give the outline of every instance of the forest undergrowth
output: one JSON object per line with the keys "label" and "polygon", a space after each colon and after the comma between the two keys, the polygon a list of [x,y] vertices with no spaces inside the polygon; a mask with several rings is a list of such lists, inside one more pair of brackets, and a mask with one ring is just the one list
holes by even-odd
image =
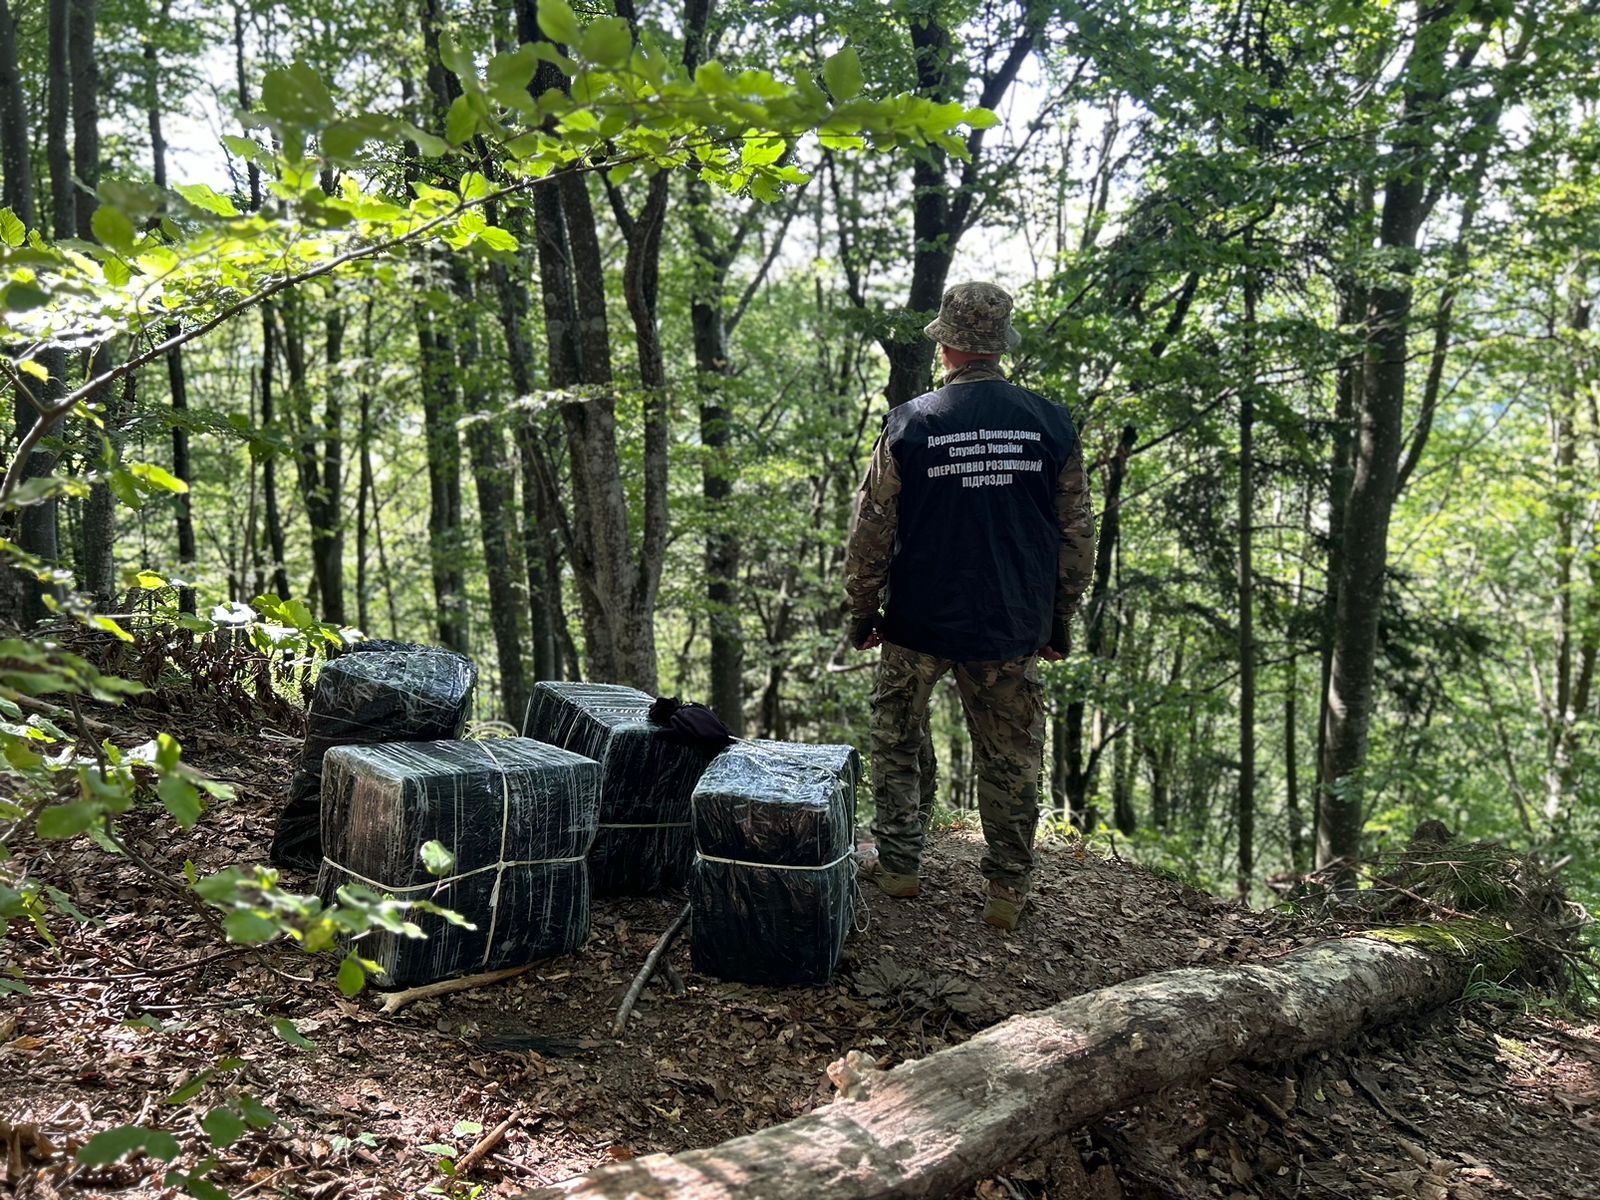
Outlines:
{"label": "forest undergrowth", "polygon": [[[509,1194],[620,1158],[705,1145],[786,1120],[832,1100],[827,1064],[856,1048],[886,1066],[948,1046],[997,1021],[1100,987],[1170,967],[1264,959],[1379,918],[1308,902],[1262,913],[1225,901],[1068,839],[1043,844],[1036,911],[1009,936],[981,925],[980,837],[957,817],[931,843],[923,898],[906,903],[871,894],[839,975],[825,988],[777,989],[729,984],[693,973],[686,948],[672,953],[686,992],[653,982],[620,1040],[608,1030],[620,994],[679,905],[673,898],[598,901],[589,945],[505,984],[419,1003],[384,1017],[371,990],[347,999],[336,986],[337,964],[278,943],[231,947],[181,890],[152,886],[151,871],[172,878],[261,860],[301,735],[294,706],[280,697],[227,717],[159,684],[138,708],[84,710],[83,718],[137,740],[157,721],[182,739],[187,759],[235,791],[185,834],[141,808],[122,821],[131,857],[113,858],[87,839],[17,847],[85,919],[51,946],[35,936],[15,939],[12,962],[26,991],[0,1009],[0,1068],[7,1186],[19,1200],[60,1195],[158,1196],[171,1169],[233,1195],[360,1197]],[[1288,1066],[1238,1069],[1097,1123],[1047,1159],[1022,1163],[977,1186],[978,1197],[1418,1196],[1590,1196],[1600,1175],[1600,1025],[1513,981],[1476,978],[1462,1002],[1410,1028],[1376,1030],[1357,1047]],[[95,1133],[123,1124],[171,1132],[181,1149],[172,1163],[136,1152],[115,1166],[87,1168],[74,1155]],[[240,1112],[240,1127],[219,1148],[210,1123],[218,1110]],[[508,1119],[504,1136],[458,1175],[456,1163]],[[1426,882],[1404,879],[1394,897],[1427,909]]]}

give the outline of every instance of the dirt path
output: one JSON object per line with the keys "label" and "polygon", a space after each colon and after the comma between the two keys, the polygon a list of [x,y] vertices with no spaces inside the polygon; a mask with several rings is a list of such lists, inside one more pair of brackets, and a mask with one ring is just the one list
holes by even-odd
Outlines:
{"label": "dirt path", "polygon": [[[684,947],[673,955],[689,986],[681,998],[653,983],[620,1042],[607,1035],[620,993],[678,906],[674,900],[603,902],[584,952],[543,964],[514,982],[378,1016],[374,997],[341,998],[328,966],[281,947],[227,954],[196,916],[84,842],[56,848],[40,869],[87,914],[122,913],[69,934],[54,951],[14,927],[10,961],[29,979],[33,994],[0,1000],[0,1133],[10,1141],[4,1176],[14,1196],[158,1194],[163,1167],[149,1159],[91,1172],[72,1167],[71,1152],[96,1130],[128,1121],[178,1133],[188,1169],[206,1144],[196,1122],[232,1088],[257,1094],[280,1120],[223,1151],[211,1179],[233,1194],[382,1198],[456,1187],[440,1167],[446,1147],[461,1153],[508,1114],[511,1131],[470,1182],[505,1194],[619,1157],[706,1144],[792,1117],[831,1099],[825,1066],[848,1049],[864,1049],[886,1064],[944,1047],[1005,1016],[1156,969],[1277,954],[1322,932],[1240,909],[1132,867],[1059,845],[1043,851],[1036,912],[1011,936],[982,925],[977,837],[959,829],[933,842],[923,897],[908,903],[868,894],[866,928],[853,938],[837,981],[819,989],[765,989],[694,976]],[[1240,1074],[1103,1123],[1077,1140],[1082,1156],[1024,1165],[978,1189],[984,1200],[1021,1196],[1593,1196],[1600,1172],[1595,1124],[1598,1032],[1476,1008],[1448,1013],[1425,1029],[1284,1073]],[[260,860],[293,743],[272,741],[243,759],[226,739],[192,735],[190,755],[240,787],[239,801],[209,814],[191,839],[175,841],[162,823],[133,831],[148,857],[166,871]],[[273,1031],[290,1017],[317,1049],[295,1049]],[[166,1098],[209,1068],[217,1072],[189,1099]]]}

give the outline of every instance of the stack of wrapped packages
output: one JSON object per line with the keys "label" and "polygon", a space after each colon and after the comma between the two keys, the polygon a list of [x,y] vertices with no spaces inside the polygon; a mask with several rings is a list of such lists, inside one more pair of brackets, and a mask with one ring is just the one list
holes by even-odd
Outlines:
{"label": "stack of wrapped packages", "polygon": [[321,669],[311,701],[302,753],[271,847],[271,860],[277,865],[305,871],[318,870],[323,856],[320,802],[324,757],[330,748],[343,745],[428,741],[459,738],[471,707],[477,670],[465,656],[448,650],[373,640],[359,643]]}
{"label": "stack of wrapped packages", "polygon": [[648,719],[654,699],[643,691],[620,685],[542,681],[535,686],[524,721],[523,735],[590,757],[600,764],[600,823],[589,858],[591,886],[595,895],[648,895],[685,886],[694,852],[689,799],[712,754],[707,748],[673,737]]}
{"label": "stack of wrapped packages", "polygon": [[718,755],[701,777],[691,799],[696,852],[690,885],[692,962],[695,970],[731,980],[772,985],[801,985],[825,983],[837,966],[853,916],[855,802],[861,771],[859,756],[851,746],[756,741],[738,743]]}
{"label": "stack of wrapped packages", "polygon": [[[361,955],[378,963],[389,986],[409,986],[465,972],[500,969],[575,950],[586,942],[591,921],[585,859],[598,828],[599,766],[588,758],[525,738],[478,741],[443,741],[338,747],[328,751],[323,764],[322,819],[325,851],[318,891],[328,900],[345,884],[360,884],[403,899],[428,899],[465,917],[472,929],[428,913],[410,914],[427,935],[424,940],[376,929],[361,942]],[[433,840],[454,852],[455,862],[444,879],[431,877],[421,860],[420,848]]]}

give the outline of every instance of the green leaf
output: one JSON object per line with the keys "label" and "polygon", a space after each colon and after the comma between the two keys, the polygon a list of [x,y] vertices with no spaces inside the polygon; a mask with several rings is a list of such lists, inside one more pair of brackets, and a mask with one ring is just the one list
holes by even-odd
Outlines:
{"label": "green leaf", "polygon": [[217,190],[205,184],[180,184],[172,190],[200,210],[220,216],[238,216],[238,210],[234,206],[234,202]]}
{"label": "green leaf", "polygon": [[158,795],[167,810],[184,830],[192,828],[198,820],[203,810],[198,791],[190,781],[180,775],[174,774],[162,778],[157,788]]}
{"label": "green leaf", "polygon": [[50,377],[48,368],[43,364],[33,359],[21,360],[15,364],[21,372],[43,382],[48,382]]}
{"label": "green leaf", "polygon": [[468,141],[476,133],[478,125],[478,116],[467,96],[463,95],[454,100],[447,114],[445,131],[448,141],[456,145],[460,145]]}
{"label": "green leaf", "polygon": [[30,986],[24,982],[2,978],[0,978],[0,994],[15,994],[28,996],[33,994]]}
{"label": "green leaf", "polygon": [[135,511],[140,511],[145,503],[140,493],[135,476],[125,468],[117,467],[111,473],[107,481],[112,494],[125,506]]}
{"label": "green leaf", "polygon": [[539,28],[549,40],[570,45],[579,39],[581,30],[573,10],[565,0],[538,0],[537,15]]}
{"label": "green leaf", "polygon": [[249,138],[236,135],[223,135],[222,140],[223,144],[230,152],[249,161],[253,160],[260,156],[263,150],[260,144]]}
{"label": "green leaf", "polygon": [[338,985],[341,993],[350,998],[360,992],[365,985],[366,973],[356,956],[350,954],[342,961],[338,974]]}
{"label": "green leaf", "polygon": [[581,57],[607,67],[617,67],[627,62],[632,50],[632,34],[628,22],[623,17],[601,17],[592,21],[583,32],[579,42],[579,53]]}
{"label": "green leaf", "polygon": [[1000,123],[1000,118],[994,111],[986,108],[975,107],[967,110],[965,122],[970,128],[976,130],[994,127]]}
{"label": "green leaf", "polygon": [[451,1136],[457,1138],[467,1135],[475,1135],[483,1133],[483,1127],[481,1123],[468,1120],[461,1120],[452,1129]]}
{"label": "green leaf", "polygon": [[88,627],[110,633],[121,641],[132,643],[135,639],[117,621],[110,617],[102,614],[90,614],[85,622]]}
{"label": "green leaf", "polygon": [[49,839],[61,839],[73,837],[87,829],[97,821],[104,810],[101,805],[90,802],[80,801],[52,806],[40,813],[37,824],[38,837]]}
{"label": "green leaf", "polygon": [[249,1094],[241,1094],[238,1099],[239,1109],[245,1120],[253,1129],[269,1129],[277,1123],[278,1117],[254,1096]]}
{"label": "green leaf", "polygon": [[137,235],[134,225],[122,212],[102,203],[94,212],[91,218],[91,227],[97,241],[119,254],[129,254],[133,252]]}
{"label": "green leaf", "polygon": [[257,945],[271,940],[279,931],[279,927],[267,919],[253,912],[245,911],[236,911],[228,915],[223,922],[224,930],[229,940],[244,945]]}
{"label": "green leaf", "polygon": [[23,245],[26,238],[26,227],[10,207],[0,208],[0,240],[8,247],[18,247]]}
{"label": "green leaf", "polygon": [[303,1050],[316,1050],[315,1043],[305,1037],[299,1030],[293,1021],[286,1018],[279,1018],[274,1021],[274,1030],[279,1037],[289,1044]]}
{"label": "green leaf", "polygon": [[78,1163],[87,1166],[108,1166],[137,1151],[142,1151],[155,1157],[169,1161],[179,1154],[179,1146],[175,1137],[169,1132],[132,1125],[125,1125],[106,1130],[96,1135],[80,1148],[75,1156]]}
{"label": "green leaf", "polygon": [[492,250],[502,252],[514,252],[518,249],[519,244],[515,236],[505,230],[495,227],[488,227],[479,232],[475,239],[475,243],[485,246]]}
{"label": "green leaf", "polygon": [[185,1103],[200,1093],[215,1073],[215,1068],[207,1068],[199,1073],[166,1097],[163,1102],[170,1105],[176,1105]]}
{"label": "green leaf", "polygon": [[454,853],[437,840],[429,840],[420,847],[420,856],[426,869],[431,875],[440,876],[448,874],[455,866],[457,859]]}
{"label": "green leaf", "polygon": [[180,1187],[185,1194],[197,1200],[231,1200],[230,1193],[203,1177],[214,1165],[214,1160],[208,1158],[188,1174],[175,1169],[167,1171],[163,1181],[166,1187]]}
{"label": "green leaf", "polygon": [[466,84],[476,80],[476,64],[471,50],[462,45],[448,34],[440,39],[439,54],[441,63]]}
{"label": "green leaf", "polygon": [[268,70],[263,77],[261,93],[261,107],[268,115],[289,126],[300,128],[319,128],[335,117],[335,106],[328,89],[316,71],[304,62],[298,62],[290,67]]}
{"label": "green leaf", "polygon": [[229,1107],[218,1106],[213,1108],[201,1119],[200,1124],[214,1145],[220,1149],[224,1149],[232,1145],[246,1132],[247,1126],[243,1118]]}
{"label": "green leaf", "polygon": [[822,74],[828,89],[836,103],[846,102],[860,94],[863,84],[863,77],[858,55],[854,47],[846,47],[828,58],[823,65]]}
{"label": "green leaf", "polygon": [[129,468],[130,472],[145,485],[153,490],[161,490],[177,494],[186,494],[189,490],[188,484],[158,465],[151,463],[134,463]]}
{"label": "green leaf", "polygon": [[[495,55],[488,64],[487,77],[490,86],[509,86],[523,89],[531,82],[537,66],[538,56],[533,43],[521,45],[517,50]],[[0,217],[1,225],[4,217]]]}
{"label": "green leaf", "polygon": [[15,312],[26,311],[40,307],[48,302],[49,297],[47,293],[33,284],[21,281],[13,281],[6,286],[0,301],[7,310]]}

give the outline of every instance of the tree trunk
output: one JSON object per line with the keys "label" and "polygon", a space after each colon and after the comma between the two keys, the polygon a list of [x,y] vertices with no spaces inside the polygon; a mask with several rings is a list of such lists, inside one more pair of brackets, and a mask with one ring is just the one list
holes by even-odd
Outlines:
{"label": "tree trunk", "polygon": [[[92,224],[99,180],[99,73],[95,50],[97,0],[72,0],[68,21],[68,54],[71,83],[71,111],[73,135],[72,164],[78,186],[73,203],[77,238],[95,241]],[[111,603],[117,589],[115,555],[117,502],[107,481],[94,482],[83,506],[81,574],[84,588],[103,604]],[[104,432],[100,448],[105,469],[113,469],[120,458],[122,416],[114,390],[101,388],[86,398],[89,405],[103,405]],[[84,372],[90,377],[102,371],[108,351],[103,343],[90,352]]]}
{"label": "tree trunk", "polygon": [[[277,494],[274,452],[270,447],[263,451],[261,458],[263,509],[265,528],[271,559],[271,575],[274,593],[282,600],[290,597],[286,563],[286,547]],[[276,345],[276,320],[271,302],[263,302],[262,307],[262,357],[260,373],[261,387],[261,429],[270,438],[276,433],[274,388]]]}
{"label": "tree trunk", "polygon": [[1360,850],[1364,815],[1364,773],[1373,703],[1379,620],[1387,562],[1387,534],[1397,488],[1403,429],[1408,335],[1413,296],[1411,280],[1416,239],[1427,213],[1427,163],[1434,109],[1444,85],[1446,55],[1457,10],[1444,4],[1428,10],[1417,30],[1405,71],[1405,102],[1400,128],[1387,155],[1379,242],[1387,257],[1387,273],[1370,289],[1362,386],[1356,410],[1356,436],[1337,580],[1319,799],[1318,866],[1337,864],[1341,882],[1350,883]]}
{"label": "tree trunk", "polygon": [[[552,388],[583,388],[559,405],[566,437],[572,489],[568,550],[582,605],[588,676],[654,691],[657,677],[654,637],[655,583],[640,564],[650,556],[650,546],[664,535],[664,432],[659,408],[647,404],[645,529],[638,560],[631,542],[627,500],[621,478],[606,306],[604,262],[586,177],[568,171],[533,192]],[[524,42],[545,40],[532,0],[516,0],[518,32]],[[530,86],[535,97],[552,86],[566,90],[570,81],[552,64],[541,61]],[[647,295],[655,288],[644,267],[654,251],[634,259],[636,285]]]}
{"label": "tree trunk", "polygon": [[583,1176],[522,1194],[525,1200],[577,1197],[595,1200],[730,1200],[758,1195],[765,1200],[863,1200],[960,1195],[1004,1165],[1050,1145],[1078,1127],[1160,1091],[1210,1076],[1239,1061],[1281,1062],[1334,1046],[1360,1032],[1457,999],[1474,966],[1481,963],[1498,979],[1517,958],[1516,947],[1494,926],[1469,920],[1318,943],[1270,962],[1166,971],[1088,993],[987,1029],[966,1042],[882,1072],[861,1071],[848,1057],[836,1067],[847,1083],[834,1103],[782,1125],[678,1155],[655,1154],[599,1167]]}
{"label": "tree trunk", "polygon": [[[556,634],[556,622],[566,623],[560,588],[560,562],[556,545],[554,479],[535,416],[526,415],[516,423],[515,434],[522,486],[521,549],[526,576],[528,614],[532,641],[532,661],[535,680],[555,680],[562,677],[562,649]],[[520,268],[516,280],[502,262],[494,261],[489,268],[496,291],[511,383],[518,397],[529,395],[533,389],[532,353],[525,336],[528,305]]]}
{"label": "tree trunk", "polygon": [[[9,3],[0,0],[0,150],[4,173],[4,202],[31,232],[37,225],[32,168],[32,140],[29,124],[29,106],[22,85],[16,27]],[[58,558],[57,501],[52,498],[6,516],[5,536],[13,538],[24,552],[52,565]],[[44,602],[46,590],[33,574],[8,563],[3,567],[4,607],[10,618],[27,627],[50,614]],[[41,357],[51,376],[48,382],[34,386],[35,398],[45,403],[57,401],[64,392],[65,356],[56,350]],[[19,443],[31,430],[38,417],[34,408],[20,395],[14,400],[14,430]],[[37,449],[24,467],[24,479],[46,476],[54,469],[55,455]],[[50,67],[55,65],[53,42]]]}
{"label": "tree trunk", "polygon": [[18,52],[16,25],[8,0],[0,0],[0,168],[4,171],[3,202],[31,230],[35,224],[32,163],[32,140],[29,125],[30,110],[22,84]]}
{"label": "tree trunk", "polygon": [[[495,640],[504,720],[520,724],[526,708],[529,690],[523,665],[526,603],[522,591],[526,578],[521,557],[513,475],[502,430],[493,415],[494,404],[462,403],[462,409],[474,413],[465,430],[472,465],[488,588],[491,627]],[[448,342],[456,348],[452,392],[458,382],[463,395],[476,398],[487,391],[479,369],[480,349],[474,310],[475,290],[466,260],[457,254],[449,261],[449,279],[456,301],[456,319]],[[435,120],[442,124],[453,100],[460,94],[459,82],[443,63],[439,55],[440,15],[436,0],[424,0],[423,42]],[[443,335],[436,346],[442,364],[447,363]]]}
{"label": "tree trunk", "polygon": [[[189,440],[187,384],[181,347],[174,346],[166,356],[170,398],[173,419],[171,435],[174,476],[187,485],[192,481]],[[190,493],[185,491],[172,498],[178,555],[179,573],[183,580],[178,591],[178,607],[181,612],[193,614],[196,610],[196,594],[193,579],[197,551]],[[153,179],[157,189],[167,188],[166,147],[161,119],[160,66],[156,45],[148,40],[143,47],[146,75],[148,128],[151,142]],[[168,337],[178,333],[178,326],[173,323],[165,326]]]}
{"label": "tree trunk", "polygon": [[336,381],[336,366],[342,355],[344,317],[331,304],[324,323],[327,373],[323,386],[327,397],[324,417],[320,424],[314,412],[306,344],[306,324],[309,318],[305,297],[289,292],[280,306],[283,341],[296,446],[295,463],[309,531],[313,578],[323,620],[340,625],[345,623],[343,576],[342,443],[341,383]]}
{"label": "tree trunk", "polygon": [[687,213],[695,277],[690,313],[695,354],[701,458],[701,485],[708,527],[704,555],[709,624],[710,704],[736,736],[744,735],[743,642],[737,598],[740,544],[731,508],[733,481],[731,413],[724,407],[722,391],[731,369],[724,304],[728,261],[727,249],[717,246],[712,229],[709,187],[695,175],[687,183]]}
{"label": "tree trunk", "polygon": [[373,361],[372,320],[374,301],[369,295],[364,312],[361,337],[362,366],[358,397],[358,429],[357,433],[358,485],[356,523],[356,576],[357,626],[370,635],[369,528],[369,512],[375,518],[374,476],[371,453],[372,423],[372,373]]}
{"label": "tree trunk", "polygon": [[[1553,401],[1551,423],[1553,483],[1551,504],[1555,521],[1555,591],[1553,602],[1555,632],[1554,696],[1550,705],[1543,815],[1553,834],[1560,834],[1571,805],[1578,728],[1588,704],[1586,677],[1592,674],[1594,630],[1582,628],[1575,602],[1575,533],[1583,501],[1576,469],[1579,395],[1588,389],[1583,341],[1589,330],[1592,309],[1585,266],[1581,259],[1569,278],[1564,332],[1570,348]],[[1595,570],[1591,550],[1589,574]]]}
{"label": "tree trunk", "polygon": [[[1122,429],[1118,445],[1107,466],[1102,511],[1092,582],[1086,616],[1086,650],[1091,659],[1104,656],[1111,573],[1120,537],[1120,498],[1137,430],[1130,425]],[[1088,828],[1088,798],[1105,744],[1097,737],[1085,738],[1084,730],[1087,702],[1080,697],[1069,700],[1065,715],[1065,728],[1056,741],[1058,752],[1064,752],[1064,765],[1060,766],[1065,811],[1080,828]]]}
{"label": "tree trunk", "polygon": [[69,138],[71,114],[71,81],[68,44],[72,0],[48,0],[46,159],[50,180],[52,231],[57,240],[73,237],[77,234],[76,193],[72,176],[71,144]]}
{"label": "tree trunk", "polygon": [[[710,187],[696,175],[689,174],[686,186],[686,214],[694,279],[690,313],[695,358],[701,457],[701,484],[707,528],[704,556],[706,598],[709,609],[709,704],[736,737],[745,734],[743,669],[744,647],[738,602],[740,543],[731,505],[734,477],[731,415],[723,403],[722,390],[732,369],[724,302],[731,248],[718,245],[713,228]],[[692,71],[704,55],[710,0],[700,0],[686,7],[685,66]]]}
{"label": "tree trunk", "polygon": [[[1237,803],[1237,855],[1236,889],[1240,901],[1248,903],[1254,872],[1254,842],[1256,774],[1256,653],[1254,626],[1253,512],[1254,508],[1255,330],[1258,283],[1253,264],[1247,264],[1244,292],[1246,355],[1251,378],[1246,382],[1241,395],[1239,419],[1240,442],[1237,511],[1238,568],[1239,760]],[[1245,241],[1247,255],[1250,251],[1252,240],[1247,232]]]}

